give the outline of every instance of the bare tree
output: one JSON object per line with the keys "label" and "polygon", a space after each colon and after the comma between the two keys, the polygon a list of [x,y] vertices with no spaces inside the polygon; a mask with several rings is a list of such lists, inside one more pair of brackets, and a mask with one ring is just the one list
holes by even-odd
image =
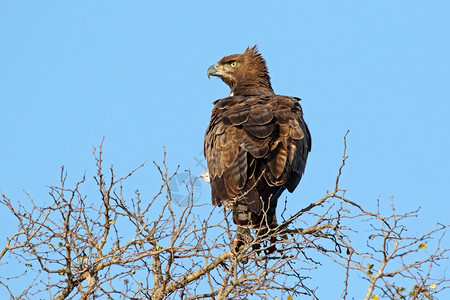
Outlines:
{"label": "bare tree", "polygon": [[[345,150],[333,190],[288,218],[273,231],[256,234],[254,239],[236,251],[232,246],[236,234],[228,212],[208,205],[196,204],[193,200],[195,179],[184,182],[188,197],[186,206],[179,206],[172,198],[170,183],[178,175],[178,170],[170,173],[167,167],[165,157],[161,165],[154,163],[162,182],[156,196],[145,200],[137,190],[132,197],[127,197],[123,186],[144,164],[122,177],[117,177],[112,166],[108,170],[104,170],[101,146],[94,150],[97,173],[94,178],[98,191],[96,199],[82,193],[81,186],[87,182],[85,178],[68,187],[66,171],[62,167],[59,186],[50,187],[51,203],[47,205],[37,203],[28,195],[29,203],[23,204],[13,201],[2,193],[1,202],[6,210],[13,214],[17,222],[17,232],[10,236],[0,254],[0,283],[12,299],[33,299],[40,298],[63,299],[249,299],[291,299],[297,295],[318,299],[317,292],[321,287],[316,286],[310,272],[326,262],[342,266],[343,285],[340,299],[351,299],[350,287],[355,284],[365,291],[365,299],[437,299],[438,294],[449,287],[447,278],[440,273],[439,262],[447,259],[448,249],[440,245],[448,225],[437,224],[436,229],[418,236],[410,236],[405,229],[407,219],[418,215],[418,211],[397,213],[392,202],[391,210],[385,215],[381,209],[371,212],[347,198],[339,182],[346,159]],[[16,266],[24,271],[14,275],[4,273],[7,264]],[[9,283],[20,280],[26,287],[19,291],[9,287]],[[354,243],[358,239],[367,243]]]}

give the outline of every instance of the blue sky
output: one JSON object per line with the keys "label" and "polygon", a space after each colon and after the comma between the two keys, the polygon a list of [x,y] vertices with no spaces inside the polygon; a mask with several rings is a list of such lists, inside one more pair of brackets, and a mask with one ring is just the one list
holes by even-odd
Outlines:
{"label": "blue sky", "polygon": [[[348,159],[341,185],[348,189],[347,197],[372,209],[378,197],[387,206],[392,195],[399,210],[408,211],[422,206],[420,217],[411,227],[412,232],[423,232],[432,228],[436,222],[449,223],[450,150],[450,18],[450,2],[446,1],[248,1],[163,1],[0,1],[0,189],[13,199],[25,201],[24,189],[40,202],[49,201],[47,185],[57,185],[62,164],[68,170],[70,180],[76,181],[85,174],[92,179],[95,166],[91,150],[105,137],[104,152],[106,164],[114,164],[118,174],[125,174],[147,159],[148,164],[130,184],[130,190],[138,188],[150,197],[159,185],[158,176],[150,161],[161,161],[166,146],[168,165],[173,169],[178,165],[197,174],[202,170],[196,161],[202,159],[203,136],[208,123],[213,101],[229,94],[228,86],[216,78],[207,79],[206,70],[223,56],[241,52],[256,43],[267,62],[276,93],[299,97],[314,140],[306,172],[298,189],[289,198],[289,209],[295,211],[316,200],[333,186],[342,153],[344,133],[348,130]],[[11,218],[1,209],[0,225],[12,233]],[[209,202],[209,186],[203,184],[201,201]]]}

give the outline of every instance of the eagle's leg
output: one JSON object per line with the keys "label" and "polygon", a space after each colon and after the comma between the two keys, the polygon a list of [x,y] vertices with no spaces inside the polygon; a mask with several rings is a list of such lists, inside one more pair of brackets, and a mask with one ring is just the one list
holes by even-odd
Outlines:
{"label": "eagle's leg", "polygon": [[246,244],[250,244],[253,240],[253,238],[248,227],[237,226],[237,234],[235,239],[233,243],[234,251],[237,252],[241,250],[241,246],[242,247]]}

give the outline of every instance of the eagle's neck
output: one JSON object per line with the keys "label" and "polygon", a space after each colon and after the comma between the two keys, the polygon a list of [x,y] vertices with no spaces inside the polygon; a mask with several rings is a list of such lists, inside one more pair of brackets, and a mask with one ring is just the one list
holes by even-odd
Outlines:
{"label": "eagle's neck", "polygon": [[274,94],[274,92],[271,86],[270,80],[266,80],[265,78],[261,78],[258,80],[252,80],[242,81],[237,83],[232,86],[231,87],[231,91],[230,96],[236,96],[253,94],[257,95],[262,94]]}

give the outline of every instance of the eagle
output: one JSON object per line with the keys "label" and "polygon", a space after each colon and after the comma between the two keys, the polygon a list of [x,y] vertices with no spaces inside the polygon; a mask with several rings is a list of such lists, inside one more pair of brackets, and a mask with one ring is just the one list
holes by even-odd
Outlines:
{"label": "eagle", "polygon": [[207,70],[207,76],[217,76],[230,87],[231,92],[228,97],[214,101],[210,122],[206,131],[204,143],[204,153],[207,163],[211,188],[212,204],[232,210],[233,220],[237,227],[236,241],[250,242],[250,228],[267,231],[278,226],[276,218],[277,200],[285,189],[292,193],[297,186],[304,172],[308,154],[311,149],[311,138],[309,130],[304,120],[299,98],[275,94],[272,88],[266,62],[255,46],[246,48],[245,53],[226,56]]}

